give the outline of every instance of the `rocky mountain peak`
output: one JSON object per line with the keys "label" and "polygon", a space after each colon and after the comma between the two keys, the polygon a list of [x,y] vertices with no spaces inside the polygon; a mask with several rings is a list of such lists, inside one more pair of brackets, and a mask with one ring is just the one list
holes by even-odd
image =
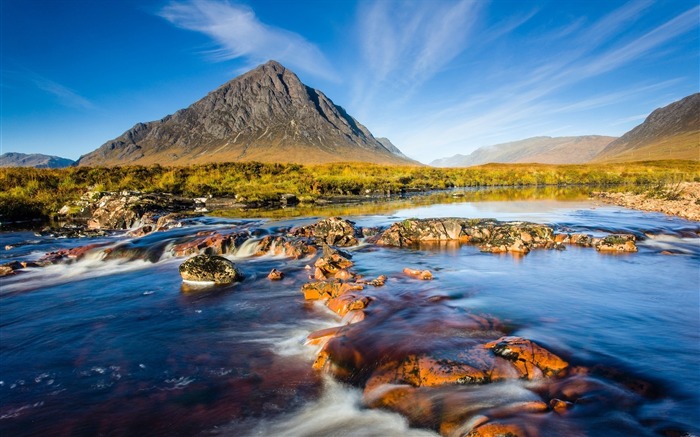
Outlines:
{"label": "rocky mountain peak", "polygon": [[81,158],[78,165],[167,164],[184,165],[192,163],[239,161],[318,163],[340,161],[357,161],[401,164],[416,163],[385,148],[366,128],[320,91],[303,84],[296,74],[275,61],[269,61],[221,86],[190,106],[158,121],[138,124],[122,135]]}

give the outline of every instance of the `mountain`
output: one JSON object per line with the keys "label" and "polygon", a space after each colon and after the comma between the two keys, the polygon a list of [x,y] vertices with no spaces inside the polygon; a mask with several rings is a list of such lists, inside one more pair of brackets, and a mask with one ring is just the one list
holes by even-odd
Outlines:
{"label": "mountain", "polygon": [[158,121],[137,124],[116,139],[107,142],[96,150],[81,157],[77,165],[105,165],[144,164],[184,165],[196,163],[235,161],[290,162],[304,164],[349,161],[357,161],[387,164],[416,164],[404,157],[387,149],[362,125],[320,91],[304,85],[295,74],[275,61],[270,61],[228,82],[190,106]]}
{"label": "mountain", "polygon": [[40,154],[35,154],[13,153],[11,152],[0,155],[0,167],[24,167],[47,168],[63,168],[73,165],[75,161],[65,158]]}
{"label": "mountain", "polygon": [[408,159],[412,159],[402,153],[400,149],[395,146],[388,138],[382,137],[380,137],[375,139],[390,152],[402,158]]}
{"label": "mountain", "polygon": [[451,157],[434,160],[430,165],[440,167],[463,167],[472,166],[495,162],[500,163],[533,163],[556,164],[574,164],[588,162],[609,144],[615,137],[588,135],[590,136],[553,137],[543,136],[478,148],[467,156],[458,154]]}
{"label": "mountain", "polygon": [[611,143],[595,157],[595,161],[612,162],[669,159],[685,159],[700,160],[700,93],[696,93],[666,106],[655,110],[642,123]]}

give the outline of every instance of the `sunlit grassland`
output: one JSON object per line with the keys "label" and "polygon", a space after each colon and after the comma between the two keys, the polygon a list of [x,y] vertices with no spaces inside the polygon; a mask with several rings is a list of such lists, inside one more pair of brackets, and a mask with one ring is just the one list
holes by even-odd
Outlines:
{"label": "sunlit grassland", "polygon": [[52,216],[66,203],[76,200],[86,191],[121,191],[164,192],[190,197],[212,196],[217,197],[235,197],[241,202],[258,204],[277,201],[282,194],[296,194],[300,199],[310,201],[324,197],[375,194],[393,194],[404,191],[424,191],[460,187],[596,185],[648,185],[662,183],[667,180],[700,181],[700,166],[697,161],[675,161],[646,162],[582,165],[496,164],[465,168],[437,168],[413,166],[390,166],[350,163],[315,165],[244,163],[227,163],[195,165],[185,167],[141,166],[104,167],[74,167],[62,169],[0,168],[0,216],[3,221]]}

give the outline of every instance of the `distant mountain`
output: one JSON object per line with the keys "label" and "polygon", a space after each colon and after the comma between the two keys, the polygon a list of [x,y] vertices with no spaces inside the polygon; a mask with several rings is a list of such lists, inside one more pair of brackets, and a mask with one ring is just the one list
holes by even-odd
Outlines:
{"label": "distant mountain", "polygon": [[644,122],[611,143],[595,157],[595,161],[615,162],[649,160],[672,159],[685,159],[700,160],[700,93],[696,93],[666,106],[655,110],[646,118]]}
{"label": "distant mountain", "polygon": [[275,61],[270,61],[228,82],[192,105],[158,121],[139,123],[116,139],[109,141],[94,151],[80,158],[77,165],[97,165],[152,164],[185,165],[194,163],[237,161],[288,162],[307,164],[346,161],[357,161],[387,164],[415,164],[398,153],[387,149],[361,124],[319,91],[303,84],[295,74]]}
{"label": "distant mountain", "polygon": [[0,167],[24,167],[47,168],[63,168],[73,165],[75,161],[65,158],[40,154],[35,154],[13,153],[11,152],[0,155]]}
{"label": "distant mountain", "polygon": [[532,163],[555,164],[575,164],[588,162],[609,144],[615,137],[591,135],[587,136],[559,137],[543,136],[478,148],[467,156],[458,154],[451,157],[434,160],[429,164],[438,167],[463,167],[479,165],[489,163]]}

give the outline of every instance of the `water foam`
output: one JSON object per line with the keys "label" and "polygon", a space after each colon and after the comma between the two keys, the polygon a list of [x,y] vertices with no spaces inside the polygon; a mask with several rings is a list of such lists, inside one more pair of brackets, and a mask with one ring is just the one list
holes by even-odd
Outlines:
{"label": "water foam", "polygon": [[219,429],[213,434],[222,436],[239,435],[248,437],[257,436],[318,437],[324,436],[345,437],[434,437],[439,435],[427,430],[410,428],[406,419],[400,415],[380,410],[372,410],[364,408],[361,403],[361,391],[336,382],[330,378],[324,378],[323,392],[320,398],[307,404],[298,411],[273,420],[265,420],[250,428],[244,430],[240,429],[240,424],[233,424]]}

